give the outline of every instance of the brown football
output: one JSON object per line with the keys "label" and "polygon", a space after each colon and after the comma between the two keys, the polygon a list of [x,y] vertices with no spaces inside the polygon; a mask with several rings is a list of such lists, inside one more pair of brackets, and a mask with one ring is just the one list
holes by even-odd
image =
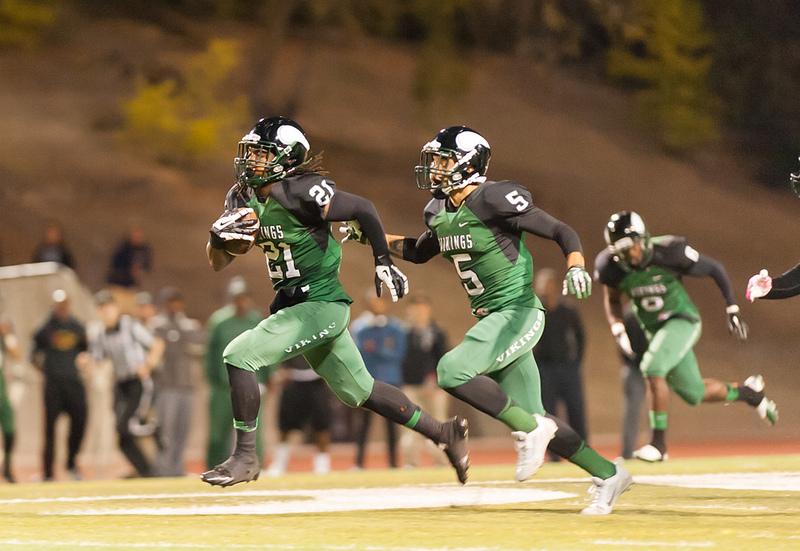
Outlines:
{"label": "brown football", "polygon": [[[253,246],[257,237],[258,231],[260,227],[260,223],[257,214],[252,208],[244,207],[235,210],[242,211],[246,211],[243,217],[238,221],[237,225],[240,229],[236,230],[245,233],[251,233],[254,237],[254,241],[239,239],[226,241],[224,245],[225,251],[234,256],[242,255],[248,252]],[[246,231],[244,228],[245,226],[251,231]]]}

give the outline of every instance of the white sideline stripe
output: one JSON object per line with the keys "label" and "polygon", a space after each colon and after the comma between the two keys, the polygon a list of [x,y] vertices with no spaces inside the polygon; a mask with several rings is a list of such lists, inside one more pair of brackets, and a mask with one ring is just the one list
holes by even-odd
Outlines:
{"label": "white sideline stripe", "polygon": [[[26,546],[78,548],[82,547],[111,548],[153,548],[170,549],[174,548],[183,549],[219,549],[221,544],[212,544],[177,542],[112,542],[79,540],[63,541],[11,539],[7,540],[0,540],[0,546]],[[364,546],[320,544],[315,548],[331,551],[347,551],[359,548],[375,551],[452,551],[453,547],[394,547],[375,545]],[[247,544],[225,543],[224,549],[308,549],[309,545],[279,544],[260,543],[256,544]],[[458,548],[462,551],[488,551],[501,549],[497,547],[471,547],[467,548]]]}
{"label": "white sideline stripe", "polygon": [[751,490],[793,492],[800,492],[800,472],[753,472],[749,473],[724,473],[680,475],[642,475],[634,477],[636,483],[689,488],[740,490]]}
{"label": "white sideline stripe", "polygon": [[[49,516],[123,516],[144,515],[171,516],[208,515],[267,515],[321,513],[351,511],[431,508],[499,505],[557,500],[578,497],[573,493],[527,488],[454,487],[445,491],[440,488],[415,487],[399,488],[326,489],[285,491],[276,490],[260,492],[261,502],[222,504],[218,503],[175,506],[75,509],[63,511],[46,511],[39,514]],[[225,494],[216,493],[217,500]],[[298,499],[285,500],[290,496]]]}
{"label": "white sideline stripe", "polygon": [[684,548],[688,547],[695,548],[706,548],[715,547],[717,543],[710,541],[685,541],[681,540],[669,542],[665,541],[637,540],[617,539],[619,540],[601,539],[599,540],[591,540],[589,543],[596,545],[621,546],[646,547],[646,548],[657,547],[673,547]]}

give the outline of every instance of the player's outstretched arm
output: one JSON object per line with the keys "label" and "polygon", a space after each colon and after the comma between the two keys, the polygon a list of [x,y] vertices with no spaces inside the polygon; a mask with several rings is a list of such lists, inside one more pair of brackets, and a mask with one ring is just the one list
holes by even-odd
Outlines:
{"label": "player's outstretched arm", "polygon": [[513,217],[513,222],[517,229],[554,241],[558,244],[565,256],[567,269],[563,284],[563,295],[573,295],[579,299],[585,299],[591,295],[592,279],[585,267],[585,261],[579,236],[575,230],[567,224],[557,219],[538,207],[532,207],[517,214]]}
{"label": "player's outstretched arm", "polygon": [[771,278],[767,270],[763,268],[760,273],[753,276],[749,280],[746,292],[746,298],[752,302],[756,299],[767,299],[771,300],[789,298],[795,296],[800,295],[800,264],[776,278]]}
{"label": "player's outstretched arm", "polygon": [[621,292],[617,289],[608,286],[604,286],[604,306],[607,319],[613,335],[619,348],[623,354],[630,358],[635,357],[630,340],[625,328],[624,319],[624,315]]}
{"label": "player's outstretched arm", "polygon": [[440,253],[440,249],[438,240],[432,230],[428,230],[417,238],[387,234],[387,240],[389,244],[390,252],[394,256],[413,263],[418,264],[426,263]]}
{"label": "player's outstretched arm", "polygon": [[687,271],[687,275],[702,277],[707,276],[712,278],[720,290],[726,302],[726,313],[728,317],[728,321],[729,331],[738,339],[743,341],[747,339],[748,333],[748,326],[741,318],[739,308],[734,297],[732,285],[724,266],[717,260],[708,256],[700,254],[687,246],[687,257],[691,254],[696,256],[696,260]]}
{"label": "player's outstretched arm", "polygon": [[375,276],[376,292],[380,297],[382,285],[386,286],[390,292],[392,300],[396,302],[409,292],[408,279],[392,262],[382,224],[376,209],[372,202],[360,196],[337,190],[323,210],[323,218],[329,222],[355,220],[363,233],[363,237],[368,241],[372,249],[375,260]]}

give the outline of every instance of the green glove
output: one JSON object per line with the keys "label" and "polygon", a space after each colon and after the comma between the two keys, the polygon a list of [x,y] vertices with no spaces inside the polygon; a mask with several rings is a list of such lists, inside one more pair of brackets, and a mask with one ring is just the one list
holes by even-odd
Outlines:
{"label": "green glove", "polygon": [[562,290],[562,295],[572,295],[579,299],[583,299],[588,298],[591,294],[592,278],[583,266],[576,265],[569,268],[564,279]]}

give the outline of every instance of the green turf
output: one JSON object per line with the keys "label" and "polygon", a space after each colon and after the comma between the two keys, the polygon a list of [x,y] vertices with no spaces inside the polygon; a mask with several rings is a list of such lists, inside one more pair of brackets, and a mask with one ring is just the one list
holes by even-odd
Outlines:
{"label": "green turf", "polygon": [[[258,496],[227,496],[232,491],[289,490],[380,487],[419,491],[414,485],[451,483],[453,476],[448,469],[426,469],[410,471],[376,471],[337,473],[327,477],[295,475],[238,486],[228,490],[211,488],[196,479],[160,479],[71,483],[0,485],[0,549],[138,549],[154,546],[164,549],[371,549],[378,551],[397,549],[670,549],[800,549],[800,492],[706,489],[696,489],[638,484],[621,499],[613,516],[589,518],[576,514],[584,505],[588,482],[556,481],[551,479],[583,477],[582,473],[570,464],[546,465],[533,481],[523,487],[568,492],[576,497],[549,501],[482,506],[272,515],[176,516],[58,516],[58,512],[79,510],[245,504],[254,505],[265,500]],[[800,456],[755,457],[681,460],[661,465],[626,464],[635,475],[728,473],[789,472],[800,478]],[[479,488],[516,489],[519,485],[506,483],[513,477],[513,466],[473,468],[470,483]],[[111,500],[18,502],[8,500],[128,495],[136,497]],[[314,499],[305,495],[279,495],[269,498],[274,502],[302,502]],[[458,491],[454,485],[445,484],[434,489],[445,493]],[[154,494],[187,494],[149,499]],[[210,492],[214,496],[194,497],[188,494]]]}

